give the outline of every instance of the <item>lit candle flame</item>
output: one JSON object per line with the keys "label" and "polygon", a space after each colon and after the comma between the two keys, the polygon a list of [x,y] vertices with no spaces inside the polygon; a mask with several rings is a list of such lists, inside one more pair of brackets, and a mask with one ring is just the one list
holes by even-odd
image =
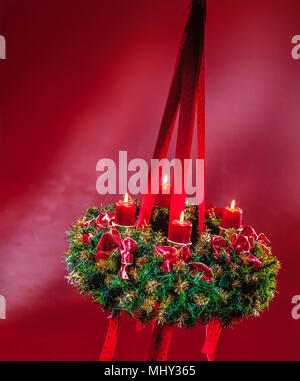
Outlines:
{"label": "lit candle flame", "polygon": [[128,193],[126,193],[124,197],[124,203],[128,203],[129,197]]}
{"label": "lit candle flame", "polygon": [[235,209],[235,200],[232,200],[231,207],[232,210]]}
{"label": "lit candle flame", "polygon": [[184,211],[182,211],[180,215],[180,223],[183,223],[184,221]]}
{"label": "lit candle flame", "polygon": [[168,177],[169,176],[165,175],[163,180],[163,184],[166,185],[168,184]]}

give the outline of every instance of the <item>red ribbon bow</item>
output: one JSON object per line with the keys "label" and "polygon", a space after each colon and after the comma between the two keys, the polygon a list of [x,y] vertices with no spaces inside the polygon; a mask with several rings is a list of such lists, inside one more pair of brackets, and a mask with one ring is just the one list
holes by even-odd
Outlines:
{"label": "red ribbon bow", "polygon": [[211,236],[211,240],[212,248],[214,253],[217,258],[219,257],[222,249],[226,247],[226,243],[225,239],[219,236],[213,236],[215,235]]}
{"label": "red ribbon bow", "polygon": [[[241,234],[234,234],[231,239],[232,245],[232,249],[237,252],[241,252],[248,253],[245,257],[245,260],[250,263],[253,264],[255,271],[259,270],[262,266],[262,262],[257,258],[253,255],[249,253],[250,249],[254,244],[254,240],[252,244],[252,239],[257,239],[257,236],[253,228],[247,226],[243,230]],[[249,234],[248,236],[242,235],[243,232]]]}
{"label": "red ribbon bow", "polygon": [[[271,250],[264,244],[270,244],[270,242],[264,234],[257,235],[253,228],[250,226],[244,226],[240,234],[234,234],[231,238],[231,245],[226,248],[226,242],[224,238],[219,236],[212,236],[211,239],[212,248],[216,258],[220,256],[223,248],[227,253],[226,259],[227,263],[231,263],[230,257],[228,251],[232,250],[232,251],[240,253],[249,253],[244,257],[248,262],[253,264],[256,271],[260,269],[263,263],[257,258],[254,255],[250,254],[250,249],[253,248],[254,244],[257,243],[267,252]],[[225,251],[223,255],[226,255]]]}
{"label": "red ribbon bow", "polygon": [[129,238],[125,238],[122,243],[122,248],[120,249],[120,253],[122,258],[121,263],[120,276],[122,280],[127,280],[129,279],[128,275],[127,270],[128,265],[132,265],[133,263],[134,258],[132,253],[136,251],[137,245],[135,241]]}
{"label": "red ribbon bow", "polygon": [[119,232],[115,229],[111,229],[111,230],[103,234],[99,241],[97,248],[99,251],[95,253],[95,257],[97,261],[103,260],[107,260],[112,253],[119,249],[121,257],[122,258],[121,263],[120,276],[122,280],[128,280],[127,267],[133,263],[133,257],[132,253],[136,250],[137,247],[136,242],[129,238],[125,238],[122,242]]}
{"label": "red ribbon bow", "polygon": [[181,247],[179,254],[179,260],[187,261],[192,255],[192,253],[189,247],[185,245]]}
{"label": "red ribbon bow", "polygon": [[231,261],[229,253],[228,254],[226,247],[226,243],[225,239],[219,236],[212,236],[211,238],[211,242],[215,258],[217,258],[221,255],[222,249],[225,249],[227,251],[223,253],[226,257],[226,259],[225,259],[227,263],[231,263]]}
{"label": "red ribbon bow", "polygon": [[213,283],[213,274],[211,269],[203,263],[194,262],[189,264],[192,268],[194,270],[192,273],[192,275],[196,275],[196,273],[203,273],[204,275],[201,279],[201,280]]}
{"label": "red ribbon bow", "polygon": [[171,266],[177,262],[178,260],[178,253],[176,248],[169,246],[158,246],[160,247],[156,247],[154,252],[156,256],[162,256],[164,261],[160,269],[163,272],[167,272],[167,273],[171,272]]}
{"label": "red ribbon bow", "polygon": [[271,252],[269,247],[268,247],[271,243],[267,237],[262,233],[258,235],[252,227],[248,225],[243,227],[240,235],[235,234],[232,238],[232,241],[234,250],[239,251],[248,252],[248,253],[245,258],[248,262],[253,264],[255,271],[259,270],[262,266],[262,262],[258,258],[253,255],[249,253],[250,249],[254,247],[255,243],[258,243],[261,248],[267,253]]}
{"label": "red ribbon bow", "polygon": [[111,229],[111,230],[103,234],[98,243],[97,248],[98,252],[94,254],[97,261],[102,260],[102,259],[107,260],[111,254],[115,252],[120,246],[121,248],[122,242],[120,236],[117,230],[115,229]]}
{"label": "red ribbon bow", "polygon": [[245,226],[244,226],[241,232],[242,235],[248,237],[249,242],[251,246],[252,248],[254,244],[254,243],[257,239],[257,235],[255,231],[251,226],[247,225]]}
{"label": "red ribbon bow", "polygon": [[249,252],[251,247],[249,242],[248,237],[241,234],[234,234],[231,238],[232,248],[234,251],[239,252]]}
{"label": "red ribbon bow", "polygon": [[90,240],[95,236],[91,233],[88,233],[82,236],[82,241],[87,243],[91,241]]}
{"label": "red ribbon bow", "polygon": [[244,226],[242,231],[241,234],[248,237],[249,242],[251,247],[253,247],[256,241],[260,246],[266,253],[270,252],[270,248],[266,246],[270,246],[272,244],[271,243],[267,237],[262,233],[258,235],[252,227],[248,225],[247,225],[245,226]]}
{"label": "red ribbon bow", "polygon": [[[162,256],[164,260],[163,264],[160,268],[161,271],[169,273],[172,269],[173,265],[181,260],[185,262],[191,257],[192,253],[188,246],[185,245],[180,248],[179,254],[175,247],[167,246],[162,246],[156,247],[154,252],[156,256]],[[189,267],[190,265],[194,271],[192,274],[195,275],[195,273],[204,273],[202,280],[212,282],[213,276],[211,269],[203,263],[197,263],[189,263]]]}
{"label": "red ribbon bow", "polygon": [[255,271],[259,270],[262,266],[262,262],[256,257],[253,255],[249,253],[250,254],[247,254],[245,258],[249,263],[253,264],[253,266]]}
{"label": "red ribbon bow", "polygon": [[105,212],[101,213],[95,218],[85,222],[83,225],[84,225],[84,227],[90,226],[92,224],[99,226],[101,228],[107,228],[110,224],[113,219],[114,219],[114,215],[109,213],[103,213]]}
{"label": "red ribbon bow", "polygon": [[180,248],[179,254],[175,247],[167,246],[162,246],[156,247],[154,252],[156,256],[162,256],[164,260],[163,264],[160,268],[161,271],[169,273],[171,270],[172,265],[181,260],[183,261],[187,261],[191,256],[192,255],[191,251],[189,247],[184,245]]}

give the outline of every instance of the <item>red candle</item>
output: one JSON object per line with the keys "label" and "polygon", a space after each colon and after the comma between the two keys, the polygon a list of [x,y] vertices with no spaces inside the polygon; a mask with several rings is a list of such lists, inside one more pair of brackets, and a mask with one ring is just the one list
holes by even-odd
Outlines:
{"label": "red candle", "polygon": [[237,229],[241,227],[242,217],[242,211],[241,209],[236,207],[235,204],[235,200],[233,200],[230,207],[227,207],[222,210],[222,214],[221,227],[225,229],[232,228],[233,228]]}
{"label": "red candle", "polygon": [[159,194],[157,194],[155,202],[156,205],[162,208],[170,208],[171,196],[172,189],[172,185],[169,185],[168,182],[168,178],[169,177],[165,176],[163,182],[163,184],[160,184],[159,190]]}
{"label": "red candle", "polygon": [[115,210],[115,222],[117,225],[126,226],[131,226],[135,225],[136,205],[134,202],[129,200],[128,195],[129,194],[125,194],[124,201],[122,200],[116,203]]}
{"label": "red candle", "polygon": [[180,243],[185,244],[190,243],[191,236],[192,230],[192,224],[190,221],[184,220],[184,212],[182,212],[180,218],[180,220],[176,220],[172,221],[169,231],[169,234],[168,239],[173,242],[176,243]]}

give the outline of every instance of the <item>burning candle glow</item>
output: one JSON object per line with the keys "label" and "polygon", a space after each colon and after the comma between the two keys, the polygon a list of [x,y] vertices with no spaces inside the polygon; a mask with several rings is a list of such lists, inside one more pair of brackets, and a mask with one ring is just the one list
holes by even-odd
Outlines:
{"label": "burning candle glow", "polygon": [[161,183],[159,189],[159,194],[157,194],[155,202],[156,205],[162,208],[170,208],[171,197],[172,189],[172,184],[171,186],[168,182],[168,176],[166,175],[165,174],[162,185]]}
{"label": "burning candle glow", "polygon": [[190,221],[184,220],[184,214],[183,210],[181,214],[179,220],[176,220],[172,221],[169,232],[169,236],[168,237],[169,241],[171,241],[175,243],[186,244],[190,243],[192,230],[192,224]]}
{"label": "burning candle glow", "polygon": [[235,200],[233,200],[230,207],[227,207],[222,210],[222,213],[221,228],[227,229],[232,228],[238,229],[241,227],[242,219],[242,211],[241,209],[236,207],[236,205]]}
{"label": "burning candle glow", "polygon": [[163,185],[163,189],[167,189],[168,181],[168,176],[166,176],[168,175],[164,176]]}
{"label": "burning candle glow", "polygon": [[122,200],[116,203],[115,210],[115,222],[117,225],[126,226],[133,226],[135,225],[136,205],[134,202],[129,200],[129,196],[127,192],[124,197],[124,201]]}

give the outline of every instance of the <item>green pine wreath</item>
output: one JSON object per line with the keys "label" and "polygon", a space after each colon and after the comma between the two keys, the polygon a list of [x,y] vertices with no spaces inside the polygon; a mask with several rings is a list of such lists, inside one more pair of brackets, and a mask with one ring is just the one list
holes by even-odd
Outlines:
{"label": "green pine wreath", "polygon": [[[101,213],[114,214],[115,205],[110,205],[104,208],[90,207],[68,233],[70,246],[64,258],[69,273],[67,277],[69,283],[77,287],[81,293],[89,295],[93,302],[100,304],[107,313],[114,315],[124,312],[147,326],[155,320],[158,324],[176,324],[180,327],[191,327],[198,323],[205,324],[217,318],[223,327],[227,327],[249,316],[259,316],[273,298],[276,290],[276,277],[280,267],[279,262],[271,251],[270,242],[263,234],[257,235],[251,227],[245,226],[242,232],[233,229],[225,230],[220,229],[220,217],[217,209],[210,204],[206,211],[205,223],[206,229],[199,239],[198,228],[198,206],[186,204],[185,217],[193,223],[192,240],[189,258],[178,259],[175,263],[171,263],[170,272],[165,271],[163,256],[156,254],[156,248],[169,246],[167,239],[167,230],[169,218],[169,209],[154,207],[150,225],[140,230],[117,227],[121,242],[128,238],[136,243],[136,249],[133,253],[133,263],[127,266],[128,281],[120,278],[121,260],[120,247],[108,251],[105,259],[97,257],[99,250],[98,242],[105,233],[111,234],[111,223],[104,218],[104,224],[95,223]],[[251,244],[250,250],[245,251],[243,245],[247,246],[247,242]],[[139,202],[135,201],[137,205],[137,216],[140,208]],[[212,274],[211,279],[206,278],[209,270]]]}

